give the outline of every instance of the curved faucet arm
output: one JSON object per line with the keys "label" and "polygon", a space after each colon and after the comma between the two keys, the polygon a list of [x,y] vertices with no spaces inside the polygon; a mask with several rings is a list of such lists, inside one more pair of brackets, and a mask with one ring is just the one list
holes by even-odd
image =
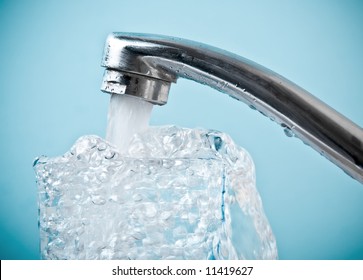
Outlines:
{"label": "curved faucet arm", "polygon": [[207,85],[227,94],[236,99],[242,101],[281,125],[285,130],[287,135],[296,136],[341,168],[353,178],[363,183],[363,129],[300,87],[276,73],[240,56],[200,43],[172,37],[146,34],[120,33],[112,33],[107,39],[102,64],[106,69],[101,90],[109,93],[128,94],[143,98],[155,104],[162,105],[166,103],[171,83],[182,77]]}

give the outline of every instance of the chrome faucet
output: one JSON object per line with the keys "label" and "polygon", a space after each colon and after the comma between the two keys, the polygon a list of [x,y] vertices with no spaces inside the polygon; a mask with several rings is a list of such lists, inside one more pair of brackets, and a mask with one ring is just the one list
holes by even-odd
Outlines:
{"label": "chrome faucet", "polygon": [[155,104],[162,105],[166,104],[170,87],[179,78],[186,78],[212,87],[232,97],[245,103],[276,122],[283,127],[288,136],[296,136],[341,168],[350,176],[363,184],[363,129],[300,87],[276,73],[240,56],[201,43],[173,37],[146,34],[124,33],[111,33],[107,39],[101,66],[106,67],[101,90],[113,94],[126,94],[141,98]]}

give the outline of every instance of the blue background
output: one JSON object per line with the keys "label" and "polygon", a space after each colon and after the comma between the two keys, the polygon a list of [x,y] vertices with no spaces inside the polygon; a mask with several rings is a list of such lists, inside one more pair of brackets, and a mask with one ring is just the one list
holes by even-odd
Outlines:
{"label": "blue background", "polygon": [[[103,71],[100,64],[105,39],[108,33],[115,31],[153,33],[176,36],[199,41],[231,51],[255,61],[275,71],[303,87],[363,127],[363,6],[361,1],[139,1],[0,1],[0,144],[0,259],[38,259],[37,196],[32,161],[38,155],[56,156],[66,152],[79,136],[87,134],[105,135],[109,96],[99,91]],[[153,109],[152,125],[175,124],[188,127],[207,127],[227,132],[239,144],[249,151],[256,163],[258,188],[278,243],[280,259],[363,259],[363,186],[346,175],[338,168],[297,139],[286,137],[280,127],[247,106],[204,86],[181,79],[172,88],[168,105]]]}

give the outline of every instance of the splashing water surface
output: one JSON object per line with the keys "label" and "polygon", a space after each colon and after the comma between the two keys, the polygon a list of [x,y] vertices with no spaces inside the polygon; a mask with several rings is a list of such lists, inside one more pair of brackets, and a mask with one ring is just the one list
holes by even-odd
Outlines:
{"label": "splashing water surface", "polygon": [[[145,114],[138,112],[137,103],[134,108],[127,107],[131,112],[126,116],[119,112],[117,117],[110,113],[108,131],[107,136],[109,142],[95,136],[82,136],[67,153],[60,157],[52,158],[40,157],[34,163],[37,179],[39,195],[39,218],[41,241],[41,255],[45,259],[277,259],[276,241],[264,213],[260,197],[255,186],[255,172],[252,160],[246,151],[236,145],[228,135],[212,130],[180,128],[175,126],[155,127],[147,127],[152,105],[146,105]],[[116,109],[111,107],[123,100],[111,97],[110,112]],[[121,125],[130,129],[120,128],[117,122],[122,119],[126,121]],[[142,121],[133,118],[141,115]],[[136,101],[128,98],[126,103]],[[128,135],[128,139],[119,140]],[[134,124],[129,123],[130,118]]]}

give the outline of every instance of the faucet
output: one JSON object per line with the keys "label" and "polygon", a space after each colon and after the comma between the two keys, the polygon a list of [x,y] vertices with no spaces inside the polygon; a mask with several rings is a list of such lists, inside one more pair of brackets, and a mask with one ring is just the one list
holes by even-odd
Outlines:
{"label": "faucet", "polygon": [[193,41],[172,37],[148,34],[128,33],[112,33],[107,37],[101,66],[106,67],[101,88],[103,92],[114,94],[124,94],[137,97],[158,105],[166,104],[171,83],[175,83],[178,78],[186,78],[207,85],[236,99],[245,103],[282,126],[288,136],[296,136],[342,169],[349,175],[363,184],[363,129],[300,87],[274,72],[241,56],[207,45]]}

